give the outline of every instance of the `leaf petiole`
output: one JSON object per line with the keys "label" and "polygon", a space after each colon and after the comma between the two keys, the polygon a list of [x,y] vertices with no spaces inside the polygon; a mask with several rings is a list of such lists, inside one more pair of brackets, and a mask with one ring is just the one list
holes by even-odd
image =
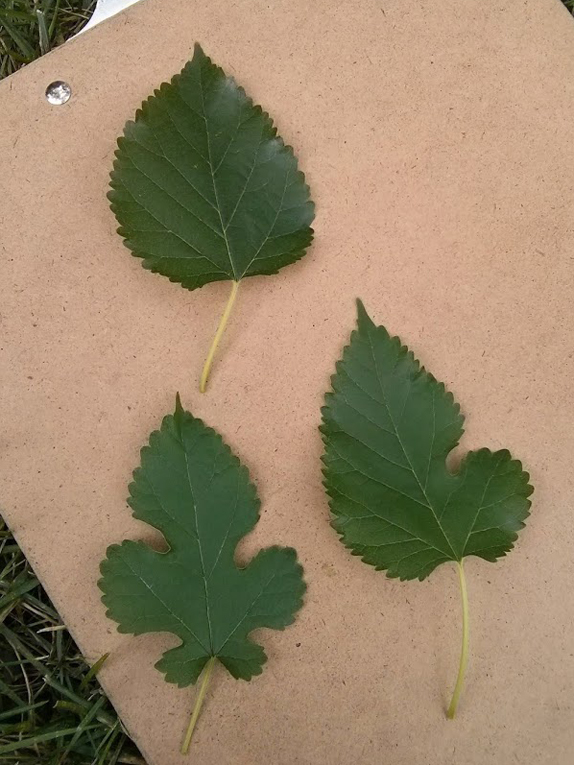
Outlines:
{"label": "leaf petiole", "polygon": [[218,345],[227,325],[236,297],[240,281],[232,281],[232,289],[212,343],[206,360],[202,372],[200,384],[200,392],[205,393],[207,382],[212,364]]}
{"label": "leaf petiole", "polygon": [[195,727],[200,714],[206,693],[208,688],[211,675],[216,659],[213,655],[208,661],[205,666],[202,682],[200,688],[194,707],[181,749],[181,754],[185,755],[188,753]]}
{"label": "leaf petiole", "polygon": [[460,585],[462,604],[462,645],[458,676],[452,698],[447,713],[447,719],[454,719],[456,712],[463,686],[466,669],[468,661],[469,635],[469,612],[468,597],[465,574],[462,560],[457,561]]}

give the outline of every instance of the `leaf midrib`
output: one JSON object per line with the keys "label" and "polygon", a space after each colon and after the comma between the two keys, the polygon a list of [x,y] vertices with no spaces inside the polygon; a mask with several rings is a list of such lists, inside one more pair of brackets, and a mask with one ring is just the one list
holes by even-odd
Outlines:
{"label": "leaf midrib", "polygon": [[[375,517],[404,532],[411,536],[411,540],[403,540],[403,543],[411,541],[420,541],[443,555],[447,555],[444,550],[439,549],[433,544],[424,539],[418,534],[413,534],[413,532],[408,529],[385,517],[380,515],[374,511],[367,505],[349,496],[339,489],[335,489],[337,493],[351,502],[360,506],[369,511],[369,516],[355,516],[349,519],[352,520],[360,520]],[[385,544],[381,544],[380,546],[385,546]]]}
{"label": "leaf midrib", "polygon": [[[210,598],[207,585],[207,581],[212,575],[219,561],[222,550],[229,535],[238,507],[238,489],[236,493],[236,499],[233,513],[224,538],[210,572],[207,574],[203,556],[197,511],[197,506],[191,478],[188,452],[182,438],[181,445],[184,454],[188,483],[193,505],[193,515],[201,569],[201,576],[204,588],[206,617],[210,648],[209,655],[218,656],[228,642],[248,616],[251,610],[269,584],[277,576],[275,571],[271,577],[263,586],[234,628],[227,634],[220,648],[216,648],[214,643],[210,607]],[[217,461],[222,449],[213,459],[213,471],[207,485],[210,486],[216,473]]]}
{"label": "leaf midrib", "polygon": [[[210,655],[213,655],[213,641],[210,614],[208,594],[202,545],[199,530],[199,526],[197,508],[197,504],[192,484],[188,454],[182,439],[182,447],[185,459],[188,483],[193,506],[193,516],[197,539],[198,550],[200,559],[201,575],[204,590],[205,600],[205,608],[210,650]],[[215,464],[216,460],[214,460],[214,474],[215,472]]]}
{"label": "leaf midrib", "polygon": [[[342,496],[366,509],[371,511],[371,516],[377,517],[411,535],[414,540],[418,540],[441,553],[443,555],[448,555],[448,552],[446,552],[422,537],[403,527],[374,511],[368,506],[361,502],[348,496],[338,488],[335,490]],[[330,447],[337,456],[337,457],[345,462],[353,468],[353,470],[357,471],[369,479],[402,496],[419,505],[424,508],[432,509],[425,504],[385,483],[379,479],[374,478],[361,471],[351,462],[345,457],[341,455],[331,442]]]}
{"label": "leaf midrib", "polygon": [[422,484],[414,468],[400,436],[389,406],[387,402],[386,392],[381,377],[372,339],[371,329],[367,329],[367,336],[377,380],[382,394],[382,402],[387,412],[396,437],[408,463],[411,471],[425,499],[438,527],[450,549],[454,560],[459,559],[438,517],[425,488]]}
{"label": "leaf midrib", "polygon": [[200,78],[200,90],[202,102],[202,115],[205,125],[206,137],[208,156],[208,161],[214,192],[218,214],[220,221],[222,233],[227,252],[231,271],[232,271],[235,281],[238,281],[235,265],[232,259],[231,250],[227,234],[227,230],[224,225],[222,214],[221,205],[215,180],[215,173],[212,159],[210,139],[209,124],[205,115],[204,81],[203,80],[203,70],[200,66],[199,72]]}
{"label": "leaf midrib", "polygon": [[280,202],[277,208],[275,216],[268,232],[265,236],[241,274],[239,274],[234,261],[227,232],[232,222],[242,200],[247,191],[249,183],[258,162],[265,126],[265,119],[262,113],[260,117],[260,133],[253,161],[249,173],[226,225],[224,224],[216,179],[216,175],[222,164],[242,124],[249,120],[241,120],[241,111],[238,120],[238,124],[228,146],[225,150],[221,159],[216,168],[214,167],[211,148],[209,123],[205,114],[205,105],[203,73],[200,68],[200,89],[203,113],[200,115],[205,123],[206,139],[208,155],[207,160],[210,171],[221,229],[231,270],[235,281],[240,281],[250,268],[269,239],[282,210],[286,192],[288,186],[289,172],[285,171],[285,181]]}

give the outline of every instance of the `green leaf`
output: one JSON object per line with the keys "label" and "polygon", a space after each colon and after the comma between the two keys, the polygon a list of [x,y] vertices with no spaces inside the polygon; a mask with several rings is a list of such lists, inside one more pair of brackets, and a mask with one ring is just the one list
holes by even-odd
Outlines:
{"label": "green leaf", "polygon": [[256,525],[259,515],[259,502],[247,470],[215,431],[182,409],[178,395],[175,413],[164,418],[160,430],[152,433],[148,445],[141,450],[141,467],[135,471],[128,501],[136,517],[161,531],[169,547],[168,552],[159,552],[142,542],[128,541],[109,547],[101,566],[102,578],[99,582],[108,616],[119,624],[119,632],[138,634],[160,631],[174,633],[182,644],[166,652],[156,666],[165,675],[165,679],[182,687],[195,682],[210,659],[215,658],[235,677],[247,680],[261,673],[266,657],[264,649],[249,638],[249,633],[256,628],[282,629],[293,622],[305,589],[295,550],[276,546],[261,550],[243,569],[237,566],[234,559],[236,545]]}
{"label": "green leaf", "polygon": [[213,64],[196,43],[194,57],[171,82],[162,84],[125,126],[124,135],[119,140],[108,195],[127,247],[142,260],[145,268],[161,274],[191,290],[217,280],[239,281],[248,276],[272,274],[302,257],[311,242],[314,206],[292,150],[278,135],[272,121],[222,69]]}
{"label": "green leaf", "polygon": [[[454,473],[447,468],[446,459],[462,437],[464,419],[450,392],[424,369],[397,337],[391,337],[383,326],[376,327],[358,300],[358,329],[354,331],[332,378],[332,392],[327,393],[321,429],[325,448],[323,457],[325,484],[334,518],[333,525],[345,545],[362,560],[393,577],[424,580],[438,565],[448,561],[458,562],[463,596],[464,621],[460,687],[466,661],[468,638],[468,611],[462,560],[471,554],[493,562],[511,550],[529,513],[531,488],[528,475],[506,449],[495,452],[485,449],[468,452]],[[448,713],[455,710],[458,694]]]}
{"label": "green leaf", "polygon": [[391,338],[384,327],[376,327],[359,301],[358,325],[332,379],[333,392],[327,394],[323,415],[325,483],[335,519],[333,523],[343,542],[366,562],[387,571],[388,576],[422,580],[444,561],[460,561],[471,554],[492,562],[509,552],[529,512],[531,487],[519,461],[513,460],[507,450],[492,452],[486,448],[467,453],[455,474],[449,471],[444,460],[463,434],[463,417],[451,394],[424,369],[398,338]]}

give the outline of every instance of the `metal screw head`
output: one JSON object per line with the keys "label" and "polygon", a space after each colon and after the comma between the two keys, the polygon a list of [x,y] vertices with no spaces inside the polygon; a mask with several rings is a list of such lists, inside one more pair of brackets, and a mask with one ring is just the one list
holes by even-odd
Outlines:
{"label": "metal screw head", "polygon": [[52,105],[64,105],[70,98],[72,93],[70,85],[63,81],[57,81],[50,83],[46,89],[45,96],[48,102]]}

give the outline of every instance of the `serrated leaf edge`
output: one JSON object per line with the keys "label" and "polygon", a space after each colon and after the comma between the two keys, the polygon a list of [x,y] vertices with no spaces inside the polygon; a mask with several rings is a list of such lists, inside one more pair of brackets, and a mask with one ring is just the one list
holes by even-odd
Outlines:
{"label": "serrated leaf edge", "polygon": [[[194,59],[187,61],[179,73],[175,74],[169,81],[165,81],[153,90],[153,94],[142,101],[141,105],[136,111],[134,119],[126,121],[122,135],[118,137],[109,184],[112,189],[106,193],[111,209],[118,220],[118,206],[115,195],[122,187],[118,180],[120,169],[120,158],[126,130],[146,116],[151,102],[159,97],[169,88],[175,87]],[[228,81],[234,85],[252,108],[265,119],[269,120],[272,136],[280,145],[280,151],[285,152],[291,156],[295,162],[297,178],[302,182],[308,197],[306,204],[310,206],[314,217],[316,206],[311,198],[310,189],[303,171],[299,170],[299,162],[292,146],[284,141],[270,115],[248,95],[243,87],[239,85],[233,76],[225,73],[222,67],[214,63],[210,57],[205,54],[200,44],[195,42],[194,57],[198,52],[208,64],[216,68]],[[190,291],[199,289],[209,283],[220,281],[230,281],[233,277],[222,275],[205,282],[189,286],[179,278],[162,274],[146,253],[142,253],[127,237],[125,228],[121,225],[116,228],[125,247],[136,257],[141,258],[143,268],[164,277]],[[314,229],[310,225],[307,232],[308,238],[301,248],[289,253],[291,261],[288,265],[292,265],[304,257],[314,238]],[[275,275],[285,266],[278,266],[276,270],[266,271],[264,275]],[[255,272],[242,275],[240,279],[261,275]]]}
{"label": "serrated leaf edge", "polygon": [[[424,374],[445,394],[456,409],[461,418],[461,439],[464,432],[464,416],[460,411],[460,405],[455,401],[453,393],[447,389],[445,383],[437,381],[433,374],[428,372],[408,347],[402,343],[400,337],[391,335],[384,325],[376,325],[368,314],[361,300],[357,298],[356,302],[358,317],[358,326],[352,330],[348,342],[343,348],[340,356],[335,365],[335,371],[330,377],[331,389],[325,393],[324,399],[327,403],[333,395],[338,392],[336,382],[345,354],[351,346],[354,340],[360,333],[360,322],[367,320],[376,331],[383,331],[394,345],[399,347],[400,357],[409,357],[418,367],[414,380]],[[503,454],[508,455],[510,465],[515,466],[525,482],[523,498],[529,503],[523,519],[519,523],[518,531],[508,531],[514,537],[509,543],[508,549],[486,561],[495,562],[505,557],[513,549],[519,533],[526,526],[525,521],[530,515],[531,502],[528,498],[533,494],[534,488],[530,483],[530,474],[523,470],[522,462],[512,457],[509,449],[501,449],[494,452],[486,446],[478,449],[466,452],[459,464],[457,470],[450,472],[454,476],[461,473],[467,460],[473,456],[488,453],[494,456]],[[344,546],[356,557],[377,571],[385,571],[386,578],[404,581],[414,581],[408,577],[391,573],[382,566],[375,566],[366,560],[358,546],[346,541],[344,535],[335,525],[338,515],[333,506],[333,497],[328,484],[325,450],[321,456],[323,477],[322,484],[329,499],[328,504],[333,517],[330,522],[331,527],[335,530]],[[326,402],[321,409],[322,422],[319,427],[323,444],[327,448],[327,437],[329,433],[329,424],[327,416],[329,408]],[[420,575],[414,580],[424,581],[431,573]],[[449,453],[460,444],[460,439],[453,446]],[[474,552],[461,558],[472,557]],[[450,562],[456,562],[455,558]]]}

